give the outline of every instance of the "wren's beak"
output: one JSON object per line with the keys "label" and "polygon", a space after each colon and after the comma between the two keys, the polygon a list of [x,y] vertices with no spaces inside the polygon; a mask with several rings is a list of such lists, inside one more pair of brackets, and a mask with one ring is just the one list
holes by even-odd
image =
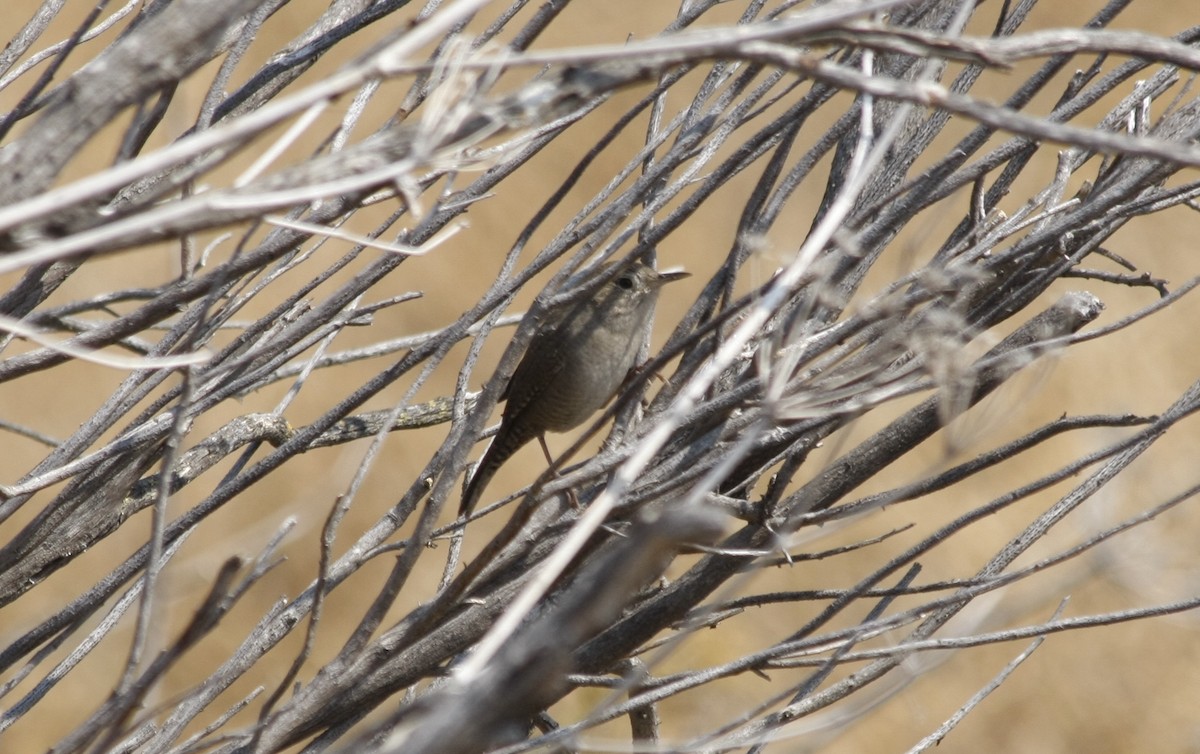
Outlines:
{"label": "wren's beak", "polygon": [[659,287],[667,283],[683,279],[691,276],[691,273],[680,270],[660,272],[654,282],[655,287]]}

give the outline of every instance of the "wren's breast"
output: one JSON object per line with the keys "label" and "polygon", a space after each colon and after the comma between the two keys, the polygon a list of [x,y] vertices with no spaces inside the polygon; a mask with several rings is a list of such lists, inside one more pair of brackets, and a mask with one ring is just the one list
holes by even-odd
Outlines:
{"label": "wren's breast", "polygon": [[570,358],[551,385],[547,385],[546,392],[538,401],[542,414],[541,419],[549,431],[564,432],[579,426],[609,401],[623,382],[636,355],[636,349],[580,348],[572,353],[584,358]]}

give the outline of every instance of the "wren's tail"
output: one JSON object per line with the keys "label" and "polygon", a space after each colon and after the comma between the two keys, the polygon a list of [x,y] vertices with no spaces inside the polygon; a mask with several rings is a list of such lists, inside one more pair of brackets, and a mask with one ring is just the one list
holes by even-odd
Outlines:
{"label": "wren's tail", "polygon": [[484,489],[503,463],[535,436],[514,432],[502,424],[500,430],[493,439],[487,450],[479,462],[463,496],[460,508],[460,517],[466,518],[473,510]]}

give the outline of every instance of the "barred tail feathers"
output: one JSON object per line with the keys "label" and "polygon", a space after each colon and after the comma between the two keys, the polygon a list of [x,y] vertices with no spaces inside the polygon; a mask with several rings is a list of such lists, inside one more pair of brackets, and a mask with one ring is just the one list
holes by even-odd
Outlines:
{"label": "barred tail feathers", "polygon": [[460,508],[460,517],[466,517],[471,513],[487,485],[503,463],[536,436],[514,432],[503,424],[479,462],[463,496]]}

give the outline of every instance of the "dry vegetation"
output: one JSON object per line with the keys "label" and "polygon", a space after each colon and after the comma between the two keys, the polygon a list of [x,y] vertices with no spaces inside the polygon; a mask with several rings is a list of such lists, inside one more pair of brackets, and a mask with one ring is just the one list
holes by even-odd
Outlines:
{"label": "dry vegetation", "polygon": [[[0,63],[0,391],[6,452],[0,467],[0,740],[3,751],[118,752],[926,751],[1182,750],[1199,740],[1194,558],[1200,361],[1195,348],[1200,129],[1200,34],[1150,0],[1086,4],[945,0],[607,2],[199,0],[65,4],[48,0],[6,14]],[[505,466],[469,522],[453,517],[506,381],[529,338],[557,308],[587,293],[592,264],[642,253],[694,274],[666,291],[644,365],[589,426],[551,442],[552,464],[531,448]]]}

